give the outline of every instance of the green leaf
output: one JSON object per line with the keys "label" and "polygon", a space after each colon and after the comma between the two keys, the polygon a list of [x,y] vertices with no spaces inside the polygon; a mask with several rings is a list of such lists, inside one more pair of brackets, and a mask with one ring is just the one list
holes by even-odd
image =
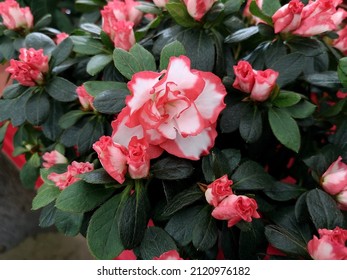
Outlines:
{"label": "green leaf", "polygon": [[194,20],[189,14],[187,10],[186,5],[181,2],[173,0],[169,1],[165,6],[165,7],[171,16],[177,23],[178,24],[184,27],[192,27],[199,26],[199,23]]}
{"label": "green leaf", "polygon": [[115,66],[121,74],[129,80],[131,80],[132,76],[136,73],[141,71],[142,70],[140,65],[134,56],[130,53],[124,50],[119,48],[115,48],[113,54],[113,59]]}
{"label": "green leaf", "polygon": [[58,125],[58,121],[64,112],[62,106],[63,108],[62,103],[61,103],[57,101],[51,100],[50,111],[48,118],[42,126],[42,130],[45,136],[49,139],[55,142],[62,132],[62,128]]}
{"label": "green leaf", "polygon": [[178,211],[189,205],[190,205],[202,198],[204,194],[200,189],[195,186],[194,186],[179,193],[170,201],[168,203],[164,208],[161,214],[162,217],[165,218],[169,217]]}
{"label": "green leaf", "polygon": [[241,137],[245,140],[246,143],[253,143],[257,141],[261,136],[262,132],[262,115],[257,106],[253,106],[251,105],[247,107],[246,106],[247,110],[243,111],[244,112],[243,116],[240,121],[240,124],[239,129]]}
{"label": "green leaf", "polygon": [[344,218],[336,203],[333,198],[323,191],[318,189],[313,190],[309,191],[306,197],[306,201],[308,210],[312,220],[317,230],[325,228],[328,229],[333,229],[337,226],[344,227]]}
{"label": "green leaf", "polygon": [[52,15],[50,14],[46,14],[46,15],[42,17],[36,22],[34,26],[34,30],[37,31],[40,29],[41,29],[50,25],[52,21]]}
{"label": "green leaf", "polygon": [[54,67],[61,64],[63,62],[69,57],[73,49],[73,43],[71,39],[69,38],[67,38],[61,42],[54,50],[52,53],[52,56],[51,61],[53,58],[53,64],[52,66]]}
{"label": "green leaf", "polygon": [[252,27],[243,28],[238,30],[232,34],[226,37],[224,41],[226,43],[238,43],[248,39],[253,36],[259,33],[259,27],[257,26],[250,26]]}
{"label": "green leaf", "polygon": [[181,246],[186,246],[192,241],[194,228],[197,221],[197,216],[202,209],[202,206],[195,206],[181,210],[174,214],[167,224],[166,223],[165,229],[177,243]]}
{"label": "green leaf", "polygon": [[152,165],[151,170],[151,171],[156,178],[166,180],[176,180],[183,179],[188,177],[193,173],[194,169],[190,161],[183,159],[175,157],[167,157],[158,161],[154,164]]}
{"label": "green leaf", "polygon": [[[347,159],[347,123],[345,119],[337,128],[335,135],[333,135],[331,142],[337,146],[339,148],[340,152],[341,155],[344,161]],[[343,99],[346,100],[347,100],[347,99]]]}
{"label": "green leaf", "polygon": [[234,105],[226,107],[227,108],[222,111],[222,114],[220,122],[221,129],[223,133],[230,133],[235,131],[239,128],[241,120],[243,116],[247,110],[248,105],[244,102],[239,102]]}
{"label": "green leaf", "polygon": [[261,190],[272,185],[273,184],[273,180],[269,174],[265,172],[262,166],[255,162],[251,161],[246,161],[239,166],[231,177],[234,182],[233,189],[238,190]]}
{"label": "green leaf", "polygon": [[1,59],[3,56],[7,61],[11,61],[9,60],[12,59],[16,58],[16,51],[13,45],[13,43],[14,43],[12,39],[6,36],[0,36],[0,55]]}
{"label": "green leaf", "polygon": [[113,183],[116,181],[102,168],[98,169],[97,169],[90,172],[79,175],[79,179],[80,178],[86,182],[92,184],[106,184]]}
{"label": "green leaf", "polygon": [[93,34],[100,35],[102,29],[97,25],[92,23],[86,22],[88,23],[84,23],[80,25],[80,28],[83,30]]}
{"label": "green leaf", "polygon": [[325,88],[339,89],[340,81],[336,72],[337,71],[326,71],[324,72],[318,73],[314,73],[307,76],[305,78],[306,81],[313,85]]}
{"label": "green leaf", "polygon": [[111,89],[113,90],[107,90],[102,92],[94,99],[93,104],[96,110],[101,113],[108,114],[115,114],[120,112],[125,106],[125,98],[129,95],[129,91],[127,90],[117,90]]}
{"label": "green leaf", "polygon": [[71,36],[68,38],[71,38],[73,42],[74,46],[73,48],[74,52],[81,54],[90,55],[95,55],[106,52],[103,45],[99,40],[93,39],[87,36]]}
{"label": "green leaf", "polygon": [[226,15],[238,12],[240,10],[241,6],[244,2],[244,0],[229,0],[224,3],[224,12]]}
{"label": "green leaf", "polygon": [[278,72],[279,72],[279,76],[277,79],[277,83],[281,88],[286,85],[294,81],[299,77],[302,72],[304,65],[303,61],[305,57],[302,54],[298,53],[290,53],[278,59],[274,64],[270,66],[270,68]]}
{"label": "green leaf", "polygon": [[46,87],[46,91],[47,91],[49,95],[58,101],[65,102],[69,102],[73,101],[77,99],[76,89],[76,85],[65,79],[60,77],[54,77]]}
{"label": "green leaf", "polygon": [[282,40],[278,39],[270,43],[265,49],[264,55],[265,59],[265,63],[268,68],[272,65],[281,57],[286,55],[287,53],[287,48],[285,44]]}
{"label": "green leaf", "polygon": [[93,0],[76,0],[75,5],[77,10],[86,13],[90,13],[94,11],[99,10],[102,6],[102,4]]}
{"label": "green leaf", "polygon": [[92,119],[86,122],[86,123],[80,131],[77,137],[77,141],[78,151],[82,154],[89,152],[95,142],[99,140],[100,137],[104,135],[104,126],[103,122],[97,119]]}
{"label": "green leaf", "polygon": [[[211,150],[210,154],[202,159],[202,169],[205,179],[208,183],[212,182],[218,178],[224,176],[222,175],[228,174],[230,175],[233,169],[229,164],[232,159],[229,158],[233,156],[232,154],[227,154],[222,152],[216,148]],[[234,168],[236,167],[235,165]]]}
{"label": "green leaf", "polygon": [[281,8],[281,4],[279,0],[263,0],[262,5],[262,11],[267,15],[271,17],[277,10]]}
{"label": "green leaf", "polygon": [[61,117],[58,122],[59,126],[64,129],[66,129],[72,126],[80,119],[84,116],[90,113],[88,112],[87,112],[79,110],[72,110],[61,116]]}
{"label": "green leaf", "polygon": [[39,189],[37,194],[34,198],[32,202],[32,210],[36,210],[45,206],[51,203],[52,202],[59,196],[60,192],[59,188],[55,186],[47,184],[43,184]]}
{"label": "green leaf", "polygon": [[25,106],[27,101],[32,95],[33,88],[28,88],[25,92],[17,97],[18,98],[13,99],[11,104],[9,108],[9,112],[7,112],[11,119],[11,121],[13,126],[19,126],[25,122],[26,121]]}
{"label": "green leaf", "polygon": [[[261,19],[265,22],[271,26],[273,26],[273,22],[271,17],[272,16],[267,14],[261,9],[260,9],[255,0],[253,0],[250,5],[249,9],[252,14],[256,17],[260,18]],[[278,0],[274,0],[275,3]]]}
{"label": "green leaf", "polygon": [[57,210],[54,206],[54,202],[53,202],[48,205],[42,208],[39,219],[39,226],[43,228],[46,228],[51,226],[54,225],[55,219],[56,210]]}
{"label": "green leaf", "polygon": [[26,103],[25,107],[26,119],[32,124],[36,126],[40,125],[45,122],[49,115],[50,111],[50,102],[45,92],[41,93],[36,93],[31,96]]}
{"label": "green leaf", "polygon": [[148,14],[153,14],[157,15],[161,13],[162,13],[161,9],[157,7],[157,6],[152,3],[148,2],[140,2],[140,4],[138,5],[136,5],[136,9],[137,9],[145,13],[145,14],[150,13]]}
{"label": "green leaf", "polygon": [[342,85],[346,88],[347,86],[347,57],[344,57],[339,60],[337,72],[338,73],[338,77]]}
{"label": "green leaf", "polygon": [[290,107],[298,103],[301,99],[302,98],[300,94],[290,91],[283,91],[285,90],[281,91],[280,92],[272,102],[272,104],[278,107]]}
{"label": "green leaf", "polygon": [[23,86],[20,84],[12,84],[7,86],[6,86],[3,91],[3,98],[6,99],[14,99],[18,97],[24,93],[28,88]]}
{"label": "green leaf", "polygon": [[286,201],[298,198],[304,191],[305,193],[305,189],[301,188],[296,185],[293,185],[280,182],[276,182],[271,186],[269,187],[264,189],[264,192],[267,196],[276,201]]}
{"label": "green leaf", "polygon": [[147,50],[139,44],[135,44],[129,51],[135,58],[138,62],[139,63],[142,70],[143,71],[156,71],[157,69],[154,56]]}
{"label": "green leaf", "polygon": [[80,213],[70,213],[58,210],[57,210],[55,214],[55,225],[59,232],[65,234],[63,235],[71,236],[75,236],[79,234],[82,224],[84,216],[84,214]]}
{"label": "green leaf", "polygon": [[192,241],[195,248],[200,251],[205,251],[213,247],[217,240],[218,232],[216,224],[216,220],[211,216],[211,206],[207,205],[202,209],[196,217],[196,222],[193,231]]}
{"label": "green leaf", "polygon": [[33,32],[26,36],[24,43],[25,48],[30,49],[28,48],[33,48],[37,50],[42,49],[44,50],[44,54],[46,55],[50,55],[55,48],[56,48],[56,46],[53,40],[45,34],[37,32]]}
{"label": "green leaf", "polygon": [[283,228],[278,226],[271,225],[265,227],[265,234],[268,241],[276,248],[289,255],[304,257],[308,257],[306,246],[298,236],[291,232]]}
{"label": "green leaf", "polygon": [[289,107],[286,108],[286,110],[293,118],[297,118],[301,119],[306,118],[312,115],[314,112],[316,108],[316,106],[306,100],[301,100],[301,101],[293,106]]}
{"label": "green leaf", "polygon": [[35,185],[36,182],[39,175],[39,168],[41,163],[40,160],[38,153],[34,153],[30,158],[24,165],[20,171],[20,178],[22,183],[24,187],[30,189],[34,189]]}
{"label": "green leaf", "polygon": [[292,51],[293,52],[297,52],[309,57],[313,57],[318,56],[326,51],[326,47],[318,40],[314,38],[310,38],[294,37],[294,38],[288,41],[287,44]]}
{"label": "green leaf", "polygon": [[90,220],[87,232],[87,238],[88,246],[92,254],[98,259],[112,259],[119,255],[124,249],[120,238],[118,225],[119,223],[119,218],[122,206],[125,201],[125,198],[128,196],[129,190],[114,196],[105,203],[98,209],[95,212]]}
{"label": "green leaf", "polygon": [[96,97],[101,93],[107,90],[127,90],[127,84],[125,83],[109,81],[88,81],[84,83],[84,87],[85,86],[87,92],[93,96]]}
{"label": "green leaf", "polygon": [[290,115],[287,111],[275,108],[271,108],[268,115],[271,128],[275,136],[279,141],[281,143],[288,148],[296,152],[298,152],[300,148],[301,143],[300,132],[298,126],[296,122]]}
{"label": "green leaf", "polygon": [[7,122],[1,124],[0,127],[0,149],[2,149],[3,142],[7,131],[8,125],[11,123],[7,121]]}
{"label": "green leaf", "polygon": [[168,234],[162,229],[158,227],[150,227],[146,229],[144,237],[140,246],[140,251],[142,259],[147,260],[152,260],[154,257],[158,257],[162,254],[168,251],[173,250],[177,250],[176,244]]}
{"label": "green leaf", "polygon": [[129,197],[124,204],[119,220],[119,231],[121,240],[123,245],[125,249],[132,249],[139,245],[142,240],[148,223],[150,206],[146,188],[140,183],[138,183],[142,181],[135,181],[135,193]]}
{"label": "green leaf", "polygon": [[89,75],[94,76],[104,69],[112,60],[112,55],[104,54],[99,54],[94,56],[93,56],[88,63],[87,66],[86,70]]}
{"label": "green leaf", "polygon": [[94,209],[101,204],[113,194],[114,190],[109,188],[105,188],[104,186],[96,185],[89,184],[83,181],[78,181],[62,191],[56,201],[56,207],[63,211],[77,213],[82,213],[90,211]]}
{"label": "green leaf", "polygon": [[168,44],[162,49],[160,57],[160,70],[162,70],[166,69],[169,63],[170,57],[175,56],[175,57],[179,57],[181,55],[185,55],[185,49],[183,45],[178,41],[177,40]]}

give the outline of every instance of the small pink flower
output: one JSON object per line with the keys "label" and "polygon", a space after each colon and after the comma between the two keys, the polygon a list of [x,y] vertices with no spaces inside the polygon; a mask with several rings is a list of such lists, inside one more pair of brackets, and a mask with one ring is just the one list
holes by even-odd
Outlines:
{"label": "small pink flower", "polygon": [[12,59],[10,61],[10,66],[6,68],[6,71],[11,74],[11,78],[17,80],[21,84],[25,86],[30,86],[41,85],[44,80],[44,74],[48,72],[49,68],[48,63],[48,57],[44,55],[42,49],[38,50],[32,48],[28,49],[22,48],[20,50],[19,61]]}
{"label": "small pink flower", "polygon": [[347,248],[346,244],[347,240],[347,230],[342,229],[337,226],[334,230],[322,229],[318,229],[319,239],[315,236],[308,242],[307,247],[309,253],[313,259],[320,260],[347,260]]}
{"label": "small pink flower", "polygon": [[149,146],[145,139],[143,138],[139,140],[135,135],[131,140],[128,147],[128,153],[127,157],[128,171],[131,178],[136,179],[147,177],[149,172],[150,164],[150,157],[147,151]]}
{"label": "small pink flower", "polygon": [[95,169],[94,168],[93,164],[86,162],[78,162],[74,161],[67,167],[67,171],[63,173],[59,174],[54,172],[50,173],[47,178],[55,183],[57,187],[61,190],[62,190],[76,182],[80,180],[81,179],[77,177],[77,175],[89,172],[90,172]]}
{"label": "small pink flower", "polygon": [[102,136],[98,141],[93,144],[93,149],[97,152],[99,160],[104,168],[107,172],[113,178],[118,182],[122,184],[125,180],[125,175],[127,171],[127,152],[126,148],[119,144],[113,142],[112,138],[108,136]]}
{"label": "small pink flower", "polygon": [[210,10],[212,6],[217,0],[184,0],[184,2],[187,8],[188,13],[192,16],[195,20],[200,21],[206,13]]}
{"label": "small pink flower", "polygon": [[183,260],[180,256],[178,252],[175,250],[172,250],[168,251],[162,254],[158,257],[154,257],[153,260]]}
{"label": "small pink flower", "polygon": [[336,161],[332,163],[322,176],[321,179],[321,184],[324,190],[328,193],[334,196],[339,205],[340,209],[347,209],[347,164],[343,163],[340,155]]}
{"label": "small pink flower", "polygon": [[228,179],[228,175],[225,175],[217,179],[209,185],[205,193],[205,195],[207,202],[215,207],[217,207],[220,202],[221,201],[228,196],[232,194],[232,191],[231,186],[233,183],[233,181]]}
{"label": "small pink flower", "polygon": [[32,28],[33,26],[33,16],[31,12],[29,7],[21,8],[20,7],[18,3],[14,0],[4,0],[6,1],[0,3],[0,14],[3,20],[3,23],[7,28],[12,30],[23,29],[27,30]]}
{"label": "small pink flower", "polygon": [[258,206],[257,207],[257,202],[253,199],[246,196],[232,194],[227,197],[220,202],[216,208],[212,211],[212,215],[215,219],[222,220],[228,220],[228,228],[233,226],[242,220],[247,222],[251,222],[253,218],[261,218],[256,210]]}
{"label": "small pink flower", "polygon": [[276,12],[272,17],[274,24],[275,33],[284,32],[289,32],[295,30],[300,25],[301,21],[301,12],[304,6],[304,5],[301,1],[297,0],[291,0],[290,2],[282,7],[278,10]]}
{"label": "small pink flower", "polygon": [[224,101],[226,90],[218,77],[211,73],[190,69],[190,59],[184,56],[171,58],[167,69],[160,73],[148,71],[139,72],[133,75],[132,80],[127,84],[131,94],[126,99],[126,106],[112,124],[113,128],[113,141],[127,147],[132,137],[136,135],[138,139],[145,138],[149,146],[149,152],[152,158],[159,156],[162,150],[182,158],[198,160],[201,155],[207,154],[214,144],[214,140],[217,135],[216,124],[219,114],[225,106]]}
{"label": "small pink flower", "polygon": [[64,32],[57,34],[55,39],[55,43],[58,45],[67,38],[69,37],[69,34],[68,34]]}
{"label": "small pink flower", "polygon": [[323,32],[336,30],[341,23],[347,16],[347,12],[342,9],[336,9],[337,6],[342,3],[342,0],[335,1],[325,0],[317,0],[315,1],[310,1],[303,9],[301,13],[301,22],[298,28],[293,31],[293,35],[294,34],[302,36],[307,37],[323,33]]}
{"label": "small pink flower", "polygon": [[94,96],[90,95],[86,90],[84,86],[84,85],[77,87],[76,92],[81,105],[82,105],[83,109],[88,110],[93,110],[95,109],[93,105],[94,99],[95,99]]}
{"label": "small pink flower", "polygon": [[169,1],[170,0],[153,0],[153,2],[156,6],[160,8],[164,8]]}
{"label": "small pink flower", "polygon": [[48,152],[47,151],[44,155],[43,153],[42,159],[44,160],[43,164],[42,164],[44,168],[49,168],[57,164],[63,164],[68,162],[66,157],[59,152],[55,150],[54,151]]}
{"label": "small pink flower", "polygon": [[250,64],[246,61],[239,61],[237,65],[233,66],[235,75],[235,80],[233,84],[233,87],[242,91],[246,93],[250,93],[250,98],[255,101],[259,101],[262,102],[268,99],[272,91],[276,84],[276,80],[279,74],[279,73],[271,69],[267,69],[264,71],[254,70]]}

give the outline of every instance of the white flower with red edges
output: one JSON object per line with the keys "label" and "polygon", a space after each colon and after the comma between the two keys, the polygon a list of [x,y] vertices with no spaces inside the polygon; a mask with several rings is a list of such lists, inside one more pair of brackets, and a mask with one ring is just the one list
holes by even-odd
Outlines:
{"label": "white flower with red edges", "polygon": [[131,95],[126,98],[126,106],[113,123],[113,141],[127,147],[132,137],[145,138],[150,145],[150,149],[159,156],[162,149],[178,157],[194,160],[198,160],[202,155],[206,155],[213,146],[217,135],[216,126],[217,119],[220,113],[225,107],[224,98],[226,94],[226,90],[219,77],[212,73],[195,70],[190,68],[190,59],[185,56],[171,58],[167,69],[160,73],[145,71],[134,74],[128,85]]}

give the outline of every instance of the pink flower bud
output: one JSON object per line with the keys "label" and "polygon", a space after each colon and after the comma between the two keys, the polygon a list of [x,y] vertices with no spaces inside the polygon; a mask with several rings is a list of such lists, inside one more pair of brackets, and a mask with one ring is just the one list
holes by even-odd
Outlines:
{"label": "pink flower bud", "polygon": [[210,10],[212,6],[216,1],[217,0],[184,0],[184,2],[187,8],[188,13],[192,16],[195,20],[200,21],[206,13]]}
{"label": "pink flower bud", "polygon": [[347,230],[342,229],[337,226],[334,230],[322,229],[318,229],[319,239],[315,236],[308,242],[307,247],[309,253],[313,259],[320,260],[347,260],[347,249],[346,245],[347,239]]}
{"label": "pink flower bud", "polygon": [[240,196],[232,194],[227,197],[220,202],[216,208],[212,211],[212,215],[215,219],[222,220],[228,220],[228,228],[233,226],[242,220],[247,222],[251,222],[253,218],[261,218],[256,210],[258,206],[257,207],[257,202],[253,199],[246,196]]}
{"label": "pink flower bud", "polygon": [[114,29],[115,34],[113,38],[112,38],[115,47],[123,49],[128,51],[135,43],[136,42],[134,33],[133,28],[133,22],[121,21],[115,23],[113,27]]}
{"label": "pink flower bud", "polygon": [[20,29],[25,29],[27,30],[32,28],[33,26],[33,16],[31,12],[29,7],[21,8],[20,7],[18,3],[14,0],[4,0],[6,1],[0,3],[0,14],[3,20],[3,24],[9,29],[13,30]]}
{"label": "pink flower bud", "polygon": [[169,1],[170,0],[153,0],[153,2],[156,6],[160,8],[164,8]]}
{"label": "pink flower bud", "polygon": [[44,155],[43,153],[42,159],[44,160],[43,164],[42,164],[44,168],[49,168],[57,164],[63,164],[68,162],[66,157],[57,151],[55,149],[54,151],[48,152],[47,151]]}
{"label": "pink flower bud", "polygon": [[221,201],[227,196],[232,194],[231,186],[233,183],[233,181],[228,179],[228,175],[225,175],[217,179],[209,185],[208,184],[208,189],[206,190],[205,195],[207,202],[215,207],[217,207],[220,201]]}
{"label": "pink flower bud", "polygon": [[82,106],[85,110],[94,110],[94,108],[93,103],[95,98],[87,92],[84,86],[84,85],[77,87],[76,92],[78,96],[78,98]]}
{"label": "pink flower bud", "polygon": [[341,192],[342,190],[347,189],[347,164],[346,164],[342,161],[342,159],[340,155],[337,160],[332,163],[322,176],[321,179],[321,184],[324,190],[328,193],[332,195],[335,195]]}
{"label": "pink flower bud", "polygon": [[291,0],[290,2],[282,7],[278,10],[276,12],[272,17],[274,24],[275,33],[284,32],[289,32],[295,30],[300,25],[301,21],[301,12],[304,6],[304,5],[301,1],[297,0]]}
{"label": "pink flower bud", "polygon": [[58,45],[67,38],[69,37],[69,34],[68,34],[64,32],[57,34],[55,39],[55,43]]}
{"label": "pink flower bud", "polygon": [[148,145],[144,138],[140,139],[138,139],[135,135],[131,140],[128,147],[128,153],[127,157],[128,171],[131,178],[136,179],[147,177],[149,172],[150,164],[150,158],[148,153],[147,150],[149,146]]}

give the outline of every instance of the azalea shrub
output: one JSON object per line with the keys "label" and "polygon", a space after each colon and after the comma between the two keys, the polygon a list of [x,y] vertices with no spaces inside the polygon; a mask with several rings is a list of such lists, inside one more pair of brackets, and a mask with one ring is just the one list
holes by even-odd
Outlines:
{"label": "azalea shrub", "polygon": [[53,226],[66,235],[84,235],[93,256],[102,259],[164,259],[347,259],[347,58],[347,7],[342,0],[281,1],[277,0],[155,0],[151,1],[119,0],[78,0],[74,1],[42,0],[6,0],[0,3],[0,57],[12,82],[4,91],[0,102],[1,142],[9,126],[16,127],[13,156],[25,154],[26,162],[20,174],[24,187],[38,190],[32,204],[33,211],[40,210],[40,227]]}

